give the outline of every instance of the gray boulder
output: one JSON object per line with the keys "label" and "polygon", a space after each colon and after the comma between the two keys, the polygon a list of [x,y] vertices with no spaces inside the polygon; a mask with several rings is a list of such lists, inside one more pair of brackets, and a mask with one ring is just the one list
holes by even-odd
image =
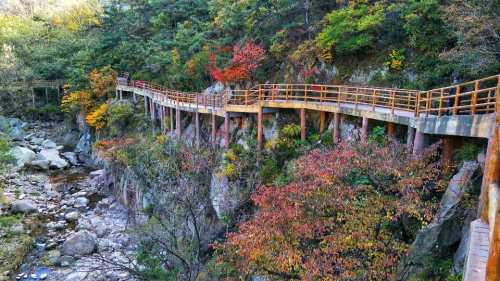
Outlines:
{"label": "gray boulder", "polygon": [[21,127],[14,127],[10,130],[9,135],[9,136],[12,140],[19,141],[23,140],[26,133]]}
{"label": "gray boulder", "polygon": [[402,260],[398,268],[397,279],[401,281],[417,279],[426,271],[426,267],[429,260],[435,257],[443,256],[453,250],[462,238],[463,225],[469,215],[469,210],[462,203],[465,194],[471,191],[473,187],[473,176],[478,169],[479,165],[476,161],[468,161],[463,163],[458,172],[450,181],[447,189],[441,200],[440,207],[432,222],[418,233],[408,252],[407,256]]}
{"label": "gray boulder", "polygon": [[9,122],[9,120],[5,117],[0,115],[0,131],[6,132],[10,127]]}
{"label": "gray boulder", "polygon": [[31,150],[24,147],[17,146],[13,148],[10,151],[11,156],[16,160],[16,164],[18,167],[22,167],[26,164],[36,159],[36,153]]}
{"label": "gray boulder", "polygon": [[87,255],[93,253],[96,249],[97,242],[97,238],[95,234],[86,230],[81,230],[69,236],[63,244],[61,250],[62,255],[75,256],[82,256]]}
{"label": "gray boulder", "polygon": [[30,201],[32,200],[22,199],[24,200],[17,200],[12,202],[10,207],[12,212],[15,213],[30,213],[37,212],[37,208],[34,202]]}
{"label": "gray boulder", "polygon": [[75,149],[75,153],[78,155],[78,159],[83,162],[87,163],[91,162],[91,158],[90,158],[92,150],[91,136],[90,133],[85,133],[83,134],[82,134],[77,144]]}
{"label": "gray boulder", "polygon": [[68,160],[71,165],[76,166],[79,164],[76,153],[72,152],[65,152],[61,155],[67,160]]}
{"label": "gray boulder", "polygon": [[50,167],[52,168],[63,169],[69,166],[68,162],[60,157],[59,155],[59,151],[57,149],[51,148],[53,149],[42,149],[39,154],[42,158],[43,159],[50,161]]}
{"label": "gray boulder", "polygon": [[88,199],[85,197],[82,196],[80,197],[75,198],[74,206],[77,207],[86,207],[89,203],[89,199]]}
{"label": "gray boulder", "polygon": [[49,170],[50,166],[50,161],[46,160],[34,160],[29,163],[30,166],[37,170]]}
{"label": "gray boulder", "polygon": [[51,140],[47,139],[46,139],[42,141],[41,146],[43,146],[45,148],[50,149],[57,148],[57,144]]}

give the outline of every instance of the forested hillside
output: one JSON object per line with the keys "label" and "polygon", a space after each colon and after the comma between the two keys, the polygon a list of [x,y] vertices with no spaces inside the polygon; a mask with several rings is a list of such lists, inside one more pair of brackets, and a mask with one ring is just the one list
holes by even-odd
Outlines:
{"label": "forested hillside", "polygon": [[3,46],[2,55],[1,80],[66,78],[74,88],[87,84],[86,75],[93,69],[109,65],[117,71],[129,71],[134,79],[153,80],[178,89],[201,90],[213,81],[209,71],[211,65],[221,67],[229,65],[233,48],[251,40],[264,47],[265,57],[257,74],[230,82],[245,80],[262,82],[270,81],[375,84],[422,89],[451,83],[453,79],[466,80],[498,72],[500,43],[498,17],[499,5],[497,1],[485,0],[461,1],[416,0],[404,1],[342,1],[288,0],[266,1],[261,0],[227,1],[223,0],[137,1],[128,0],[112,1],[103,7],[96,1],[76,1],[66,9],[34,4],[37,8],[26,7],[14,0],[9,0],[0,6],[0,42]]}

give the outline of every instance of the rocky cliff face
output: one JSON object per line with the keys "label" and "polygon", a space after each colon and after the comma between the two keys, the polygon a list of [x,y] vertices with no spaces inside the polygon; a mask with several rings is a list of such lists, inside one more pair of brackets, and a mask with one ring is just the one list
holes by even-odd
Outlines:
{"label": "rocky cliff face", "polygon": [[478,161],[466,161],[461,166],[458,171],[450,181],[447,189],[441,200],[440,207],[433,221],[426,227],[419,232],[408,253],[404,260],[400,263],[397,280],[412,280],[420,278],[432,271],[433,264],[437,261],[450,260],[454,263],[453,270],[456,273],[462,272],[465,259],[465,254],[468,237],[470,222],[476,218],[477,195],[479,192],[480,183],[478,181],[481,173]]}

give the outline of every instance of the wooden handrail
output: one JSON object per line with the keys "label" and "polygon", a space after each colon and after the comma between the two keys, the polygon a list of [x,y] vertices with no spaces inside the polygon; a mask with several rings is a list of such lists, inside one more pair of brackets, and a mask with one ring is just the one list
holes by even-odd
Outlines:
{"label": "wooden handrail", "polygon": [[163,86],[143,81],[128,81],[123,78],[117,84],[139,88],[162,95],[162,101],[169,100],[179,103],[186,103],[190,106],[221,107],[229,105],[239,105],[248,106],[260,101],[293,101],[323,103],[354,104],[355,110],[361,105],[370,106],[372,111],[379,107],[388,108],[393,115],[397,111],[414,112],[414,117],[419,117],[422,112],[427,116],[449,114],[485,114],[499,111],[500,75],[496,75],[451,86],[424,91],[390,88],[342,85],[300,84],[259,84],[249,89],[243,90],[227,90],[221,94],[208,94],[192,92],[184,92],[167,89]]}

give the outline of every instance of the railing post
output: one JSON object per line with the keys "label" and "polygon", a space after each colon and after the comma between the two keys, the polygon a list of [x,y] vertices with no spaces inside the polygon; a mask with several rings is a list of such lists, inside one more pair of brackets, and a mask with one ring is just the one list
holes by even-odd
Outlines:
{"label": "railing post", "polygon": [[245,90],[245,105],[248,105],[248,99],[249,91],[247,90]]}
{"label": "railing post", "polygon": [[395,107],[395,95],[396,97],[395,91],[391,91],[392,100],[391,107],[391,114],[394,115]]}
{"label": "railing post", "polygon": [[426,97],[426,117],[430,116],[429,115],[429,113],[431,106],[431,91],[428,91]]}
{"label": "railing post", "polygon": [[289,86],[287,83],[285,86],[285,100],[288,100],[289,90]]}
{"label": "railing post", "polygon": [[497,82],[496,95],[496,105],[495,105],[497,116],[497,124],[499,124],[500,122],[500,116],[499,118],[500,112],[500,76],[499,74]]}
{"label": "railing post", "polygon": [[340,109],[341,97],[341,88],[340,85],[337,89],[337,100],[338,106]]}
{"label": "railing post", "polygon": [[418,92],[417,94],[415,108],[415,117],[419,117],[420,113],[419,107],[420,109],[420,104],[421,92]]}
{"label": "railing post", "polygon": [[471,105],[471,111],[472,115],[475,115],[476,111],[477,99],[478,92],[480,88],[480,84],[479,80],[476,80],[475,83],[474,92],[472,96]]}
{"label": "railing post", "polygon": [[456,115],[458,112],[459,101],[460,91],[461,90],[460,86],[457,86],[456,89],[455,98],[454,100],[453,115]]}
{"label": "railing post", "polygon": [[258,89],[258,100],[261,101],[262,99],[262,86],[263,85],[259,84]]}
{"label": "railing post", "polygon": [[372,111],[375,111],[376,99],[376,89],[373,90],[372,99]]}
{"label": "railing post", "polygon": [[359,88],[356,88],[355,99],[355,107],[356,111],[358,108],[358,104],[359,100],[358,102],[359,96]]}
{"label": "railing post", "polygon": [[307,89],[307,85],[304,85],[304,102],[307,102],[307,92],[308,94]]}
{"label": "railing post", "polygon": [[439,106],[438,112],[438,116],[441,116],[442,107],[443,101],[444,89],[441,89],[440,93]]}

